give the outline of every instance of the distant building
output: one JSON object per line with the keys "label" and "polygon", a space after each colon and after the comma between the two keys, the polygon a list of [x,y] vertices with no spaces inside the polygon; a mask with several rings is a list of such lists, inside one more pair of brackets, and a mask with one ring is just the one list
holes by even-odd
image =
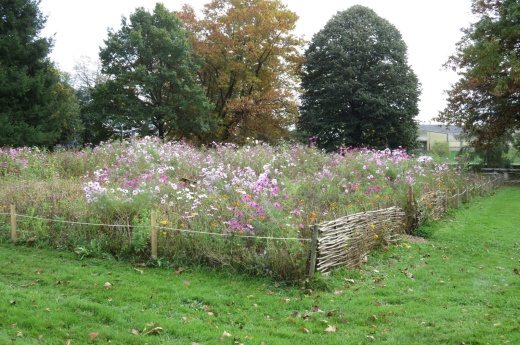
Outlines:
{"label": "distant building", "polygon": [[419,124],[419,141],[421,145],[421,148],[427,151],[431,150],[434,143],[439,142],[448,142],[451,151],[457,151],[464,147],[470,146],[467,138],[460,127],[454,126],[439,125],[431,124],[427,125]]}

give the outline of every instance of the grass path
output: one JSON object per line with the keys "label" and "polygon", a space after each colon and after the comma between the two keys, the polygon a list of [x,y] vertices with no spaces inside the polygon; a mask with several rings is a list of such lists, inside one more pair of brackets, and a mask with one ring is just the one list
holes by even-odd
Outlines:
{"label": "grass path", "polygon": [[407,344],[520,344],[520,275],[514,271],[520,267],[520,188],[503,188],[494,196],[476,200],[464,209],[457,210],[444,220],[421,230],[432,234],[427,242],[407,242],[372,254],[360,270],[348,271],[341,270],[318,280],[328,289],[280,284],[264,278],[253,278],[186,268],[157,269],[100,259],[79,260],[74,254],[5,245],[0,245],[0,344],[194,344]]}

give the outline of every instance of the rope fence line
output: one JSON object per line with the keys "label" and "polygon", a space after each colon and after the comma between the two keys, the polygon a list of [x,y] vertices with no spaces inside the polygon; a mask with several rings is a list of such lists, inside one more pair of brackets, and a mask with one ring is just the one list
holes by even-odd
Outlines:
{"label": "rope fence line", "polygon": [[[153,227],[158,230],[166,230],[175,231],[187,233],[218,236],[221,237],[227,237],[234,236],[240,238],[266,239],[269,240],[289,240],[309,242],[313,240],[310,238],[303,238],[281,237],[258,236],[250,235],[231,235],[228,233],[220,233],[200,231],[159,226],[154,225]],[[9,215],[13,216],[17,218],[24,218],[45,221],[63,223],[74,225],[101,226],[105,227],[142,228],[150,228],[153,226],[141,225],[117,224],[91,223],[85,222],[77,222],[58,219],[53,219],[40,217],[30,216],[14,213],[10,213],[0,212],[0,215]]]}
{"label": "rope fence line", "polygon": [[[277,241],[288,241],[311,242],[310,265],[309,275],[313,276],[316,269],[323,270],[324,266],[320,264],[320,254],[323,255],[317,245],[321,240],[323,230],[326,226],[327,222],[319,224],[309,225],[313,229],[311,238],[277,237],[246,235],[191,230],[189,229],[182,229],[160,226],[157,221],[157,215],[155,211],[151,211],[150,225],[112,224],[78,222],[59,219],[53,219],[17,214],[15,205],[11,204],[10,212],[0,212],[0,216],[11,216],[11,235],[13,243],[16,244],[18,240],[17,235],[17,226],[18,218],[22,218],[75,225],[92,226],[123,228],[150,228],[151,250],[152,258],[157,258],[158,230],[204,235],[211,235],[221,237],[227,237],[270,240]],[[440,203],[441,207],[441,216],[449,207],[449,200],[455,199],[455,207],[458,208],[461,197],[464,196],[467,203],[472,195],[474,198],[476,194],[482,195],[482,188],[492,184],[492,188],[498,188],[503,182],[503,178],[499,176],[487,179],[478,184],[466,185],[462,191],[457,188],[455,194],[448,190],[437,190],[431,191],[423,195],[417,202],[413,196],[413,187],[410,188],[411,197],[409,202],[414,203],[418,202],[423,202],[422,198],[426,197],[432,192],[436,203]],[[372,210],[358,213],[366,217],[370,216],[372,212],[380,212],[385,210]],[[345,226],[349,228],[356,225],[348,224],[344,224],[337,229]],[[328,269],[332,268],[336,264],[332,264],[326,267]],[[349,215],[352,217],[357,215]]]}

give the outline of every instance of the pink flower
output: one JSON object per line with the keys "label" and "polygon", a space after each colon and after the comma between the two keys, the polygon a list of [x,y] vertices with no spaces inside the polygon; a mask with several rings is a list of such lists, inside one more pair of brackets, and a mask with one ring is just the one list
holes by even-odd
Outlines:
{"label": "pink flower", "polygon": [[274,207],[278,209],[279,207],[280,209],[280,204],[277,202],[276,201],[273,205]]}

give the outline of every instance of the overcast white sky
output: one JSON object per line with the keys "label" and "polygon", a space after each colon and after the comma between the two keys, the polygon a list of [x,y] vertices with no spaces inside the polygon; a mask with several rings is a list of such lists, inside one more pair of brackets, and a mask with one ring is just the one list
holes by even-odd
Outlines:
{"label": "overcast white sky", "polygon": [[[471,0],[290,0],[282,0],[290,9],[300,16],[295,33],[309,41],[315,33],[322,29],[329,19],[335,14],[357,4],[368,7],[397,27],[408,47],[408,61],[422,83],[422,92],[418,119],[425,124],[446,106],[444,91],[450,89],[452,84],[458,79],[455,73],[443,70],[442,66],[455,50],[455,45],[462,36],[460,29],[468,27],[474,19],[471,15]],[[72,73],[75,61],[84,55],[97,59],[99,49],[107,35],[107,28],[119,29],[122,16],[128,17],[138,6],[152,10],[157,0],[42,0],[40,10],[49,17],[43,35],[48,36],[55,34],[55,44],[51,57],[62,70]],[[179,10],[184,3],[188,3],[196,9],[200,9],[211,0],[163,0],[162,2],[169,10]]]}

